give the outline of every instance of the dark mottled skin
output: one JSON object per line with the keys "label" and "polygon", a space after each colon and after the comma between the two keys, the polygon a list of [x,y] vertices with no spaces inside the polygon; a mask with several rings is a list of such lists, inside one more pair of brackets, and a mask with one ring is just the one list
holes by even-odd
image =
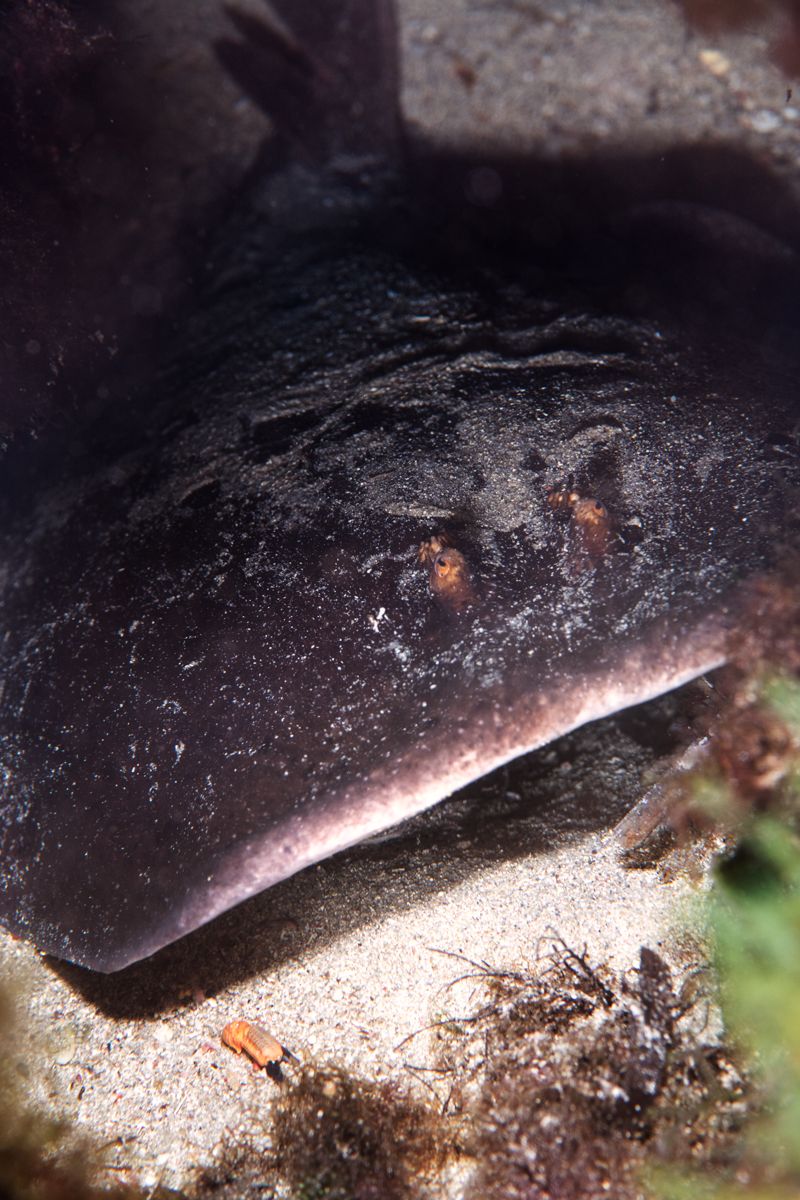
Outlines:
{"label": "dark mottled skin", "polygon": [[[441,798],[471,778],[579,723],[666,689],[721,661],[740,583],[779,554],[797,481],[796,459],[784,451],[796,418],[795,378],[744,341],[658,311],[659,290],[632,315],[626,291],[555,267],[533,271],[507,260],[455,272],[422,252],[418,212],[399,201],[371,191],[323,172],[321,185],[292,166],[262,187],[219,236],[214,273],[130,422],[122,395],[110,419],[59,456],[45,446],[39,468],[21,464],[3,517],[2,694],[0,701],[0,918],[57,955],[108,971],[144,956],[262,887]],[[569,525],[555,519],[547,494],[569,479],[583,496],[603,496],[620,536],[586,573],[572,571]],[[418,561],[419,543],[444,532],[468,563],[476,602],[456,607],[439,604]],[[296,230],[282,233],[264,214],[279,194],[296,196]],[[37,468],[51,481],[29,489],[18,481]],[[388,239],[379,232],[406,221],[410,235]]]}

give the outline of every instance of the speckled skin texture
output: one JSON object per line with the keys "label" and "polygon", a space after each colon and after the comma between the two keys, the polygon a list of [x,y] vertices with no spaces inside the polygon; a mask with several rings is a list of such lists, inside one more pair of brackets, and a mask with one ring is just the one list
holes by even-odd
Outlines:
{"label": "speckled skin texture", "polygon": [[[8,463],[3,534],[2,752],[0,917],[48,951],[106,971],[127,965],[294,871],[434,803],[471,779],[583,722],[659,693],[720,662],[742,582],[779,556],[792,531],[796,395],[787,298],[797,277],[792,252],[744,223],[683,205],[632,210],[625,165],[621,204],[604,168],[585,163],[550,168],[497,153],[476,167],[458,153],[420,153],[396,182],[399,142],[355,165],[336,125],[308,159],[292,154],[252,186],[212,243],[207,276],[155,373],[131,395],[126,376],[108,378],[106,410],[68,446],[51,439]],[[566,485],[600,498],[620,533],[600,562],[580,562],[569,525],[546,503],[549,490]],[[476,602],[457,612],[438,602],[416,557],[420,542],[443,531],[468,561]],[[541,234],[564,195],[573,198],[556,236]],[[246,47],[228,63],[248,83]],[[370,98],[392,108],[380,76]],[[545,175],[555,189],[530,208]]]}

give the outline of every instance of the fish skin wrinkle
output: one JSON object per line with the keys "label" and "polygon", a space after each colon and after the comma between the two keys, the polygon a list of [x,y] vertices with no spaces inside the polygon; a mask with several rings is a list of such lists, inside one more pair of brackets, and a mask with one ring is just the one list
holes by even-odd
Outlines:
{"label": "fish skin wrinkle", "polygon": [[[0,531],[0,846],[0,921],[58,957],[107,972],[137,961],[268,886],[447,797],[459,787],[572,728],[669,690],[722,662],[746,581],[771,568],[789,537],[798,481],[797,456],[775,457],[774,432],[796,429],[795,377],[736,337],[713,336],[672,308],[629,314],[624,296],[538,270],[535,284],[511,262],[458,273],[379,234],[399,208],[376,184],[372,207],[342,191],[351,219],[282,230],[263,218],[271,196],[296,186],[313,214],[313,195],[290,162],[220,232],[213,275],[144,388],[134,422],[122,409],[58,458],[51,443],[28,453],[35,485],[6,489]],[[599,496],[616,534],[589,542],[590,569],[575,571],[575,507]],[[288,41],[298,71],[317,60]],[[560,513],[549,498],[562,490],[577,499]],[[240,55],[228,48],[228,60],[248,78]]]}

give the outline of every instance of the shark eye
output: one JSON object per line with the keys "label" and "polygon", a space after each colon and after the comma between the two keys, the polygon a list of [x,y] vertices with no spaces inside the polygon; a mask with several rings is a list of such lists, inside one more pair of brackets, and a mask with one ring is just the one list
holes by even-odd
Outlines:
{"label": "shark eye", "polygon": [[434,560],[434,567],[438,575],[443,575],[448,573],[450,569],[450,564],[444,554],[438,554]]}

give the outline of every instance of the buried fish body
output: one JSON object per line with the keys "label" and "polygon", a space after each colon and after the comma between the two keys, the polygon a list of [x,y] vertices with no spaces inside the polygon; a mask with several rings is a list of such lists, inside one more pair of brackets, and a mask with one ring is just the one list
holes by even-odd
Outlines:
{"label": "buried fish body", "polygon": [[792,437],[797,410],[794,380],[732,340],[700,338],[696,326],[641,310],[636,316],[553,272],[536,286],[509,267],[469,275],[390,244],[380,231],[395,218],[398,201],[375,194],[368,222],[351,219],[365,201],[322,175],[348,219],[284,230],[276,256],[269,198],[290,183],[314,212],[304,173],[293,166],[228,223],[220,237],[219,266],[131,421],[115,412],[57,467],[39,450],[37,487],[14,489],[4,503],[0,714],[0,920],[52,953],[103,970],[114,970],[151,953],[262,888],[441,799],[474,778],[575,726],[667,690],[722,662],[743,581],[769,567],[784,543],[797,479],[794,459],[776,460],[775,436]]}

